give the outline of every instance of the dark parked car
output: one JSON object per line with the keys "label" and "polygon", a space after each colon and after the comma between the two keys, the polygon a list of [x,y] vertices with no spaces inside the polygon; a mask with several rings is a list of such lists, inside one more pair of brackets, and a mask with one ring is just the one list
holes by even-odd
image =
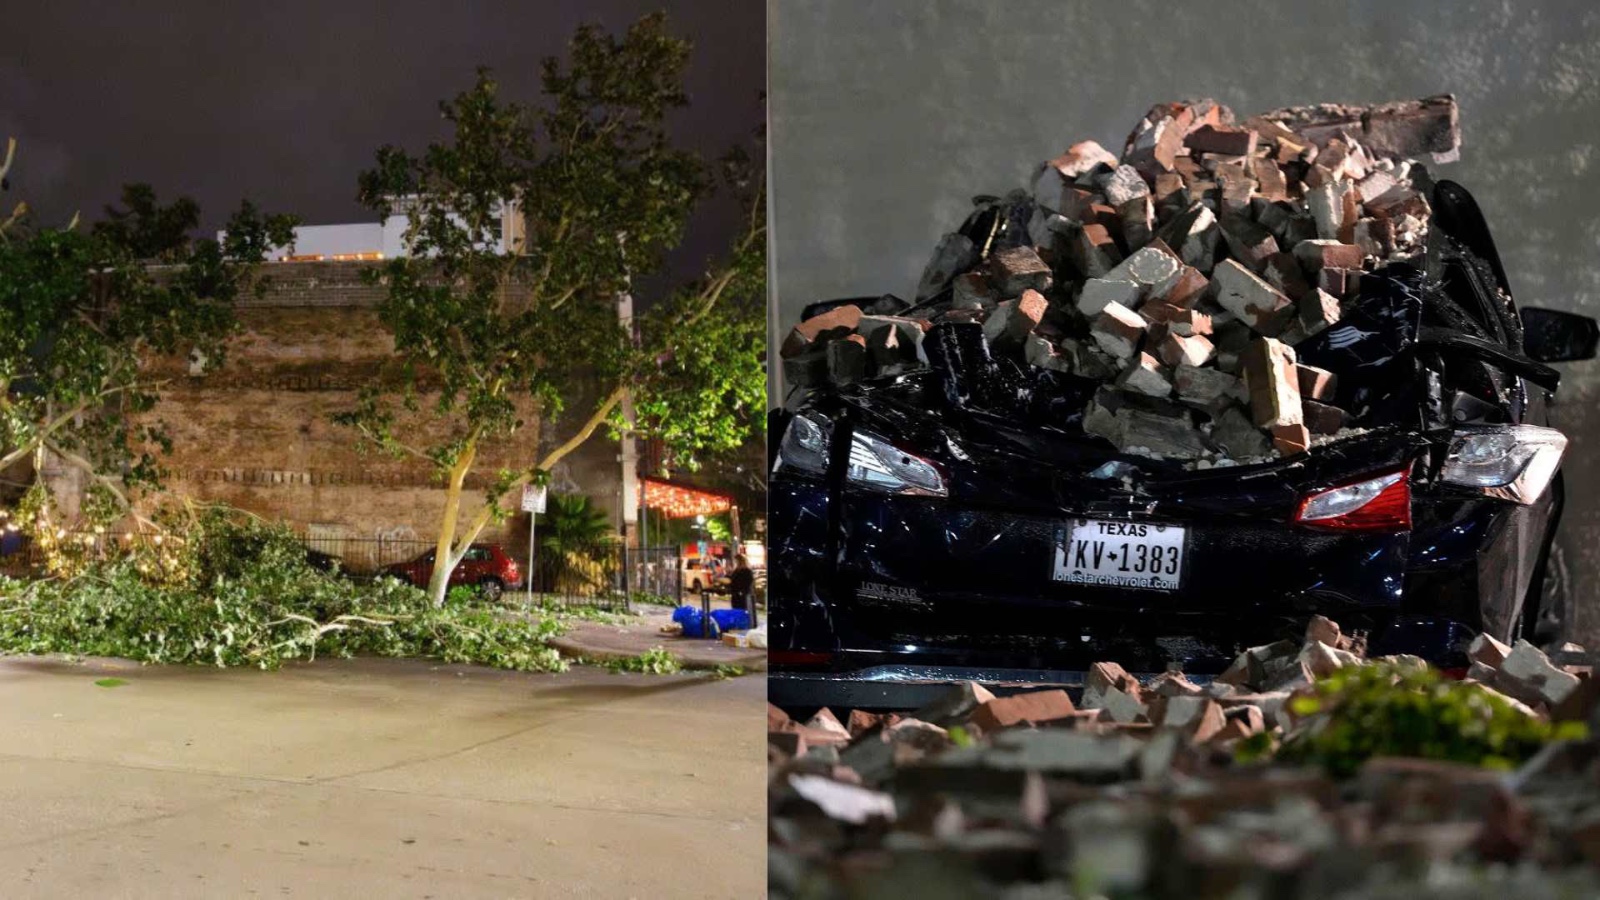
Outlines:
{"label": "dark parked car", "polygon": [[307,548],[305,554],[307,564],[312,568],[325,573],[337,574],[343,571],[343,560],[335,555],[313,549]]}
{"label": "dark parked car", "polygon": [[1516,309],[1490,233],[1473,199],[1457,184],[1433,186],[1429,255],[1417,265],[1393,263],[1367,274],[1338,324],[1296,346],[1300,361],[1338,374],[1336,405],[1351,412],[1354,433],[1295,456],[1226,468],[1199,469],[1118,451],[1080,428],[1092,382],[990,356],[976,323],[940,322],[923,339],[929,365],[908,374],[810,390],[774,413],[770,496],[772,697],[779,704],[904,705],[929,683],[952,680],[1073,683],[1093,660],[1115,660],[1136,671],[1218,672],[1244,647],[1299,634],[1315,612],[1368,635],[1370,654],[1413,652],[1446,667],[1465,666],[1463,647],[1480,631],[1507,640],[1536,632],[1545,568],[1564,500],[1560,469],[1566,438],[1547,426],[1547,410],[1560,377],[1545,362],[1593,357],[1598,329],[1593,319],[1540,309]]}
{"label": "dark parked car", "polygon": [[[478,543],[471,546],[460,563],[450,575],[449,586],[477,586],[489,600],[497,599],[507,589],[520,589],[523,585],[521,568],[498,544]],[[435,553],[430,550],[409,561],[389,565],[382,570],[384,575],[402,579],[417,587],[426,588],[432,576]]]}

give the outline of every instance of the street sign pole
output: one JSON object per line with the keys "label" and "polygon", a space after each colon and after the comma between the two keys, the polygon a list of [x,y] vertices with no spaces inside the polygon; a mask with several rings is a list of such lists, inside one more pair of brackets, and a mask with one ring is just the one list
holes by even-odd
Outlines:
{"label": "street sign pole", "polygon": [[539,523],[539,512],[528,512],[528,605],[533,605],[533,530]]}
{"label": "street sign pole", "polygon": [[533,604],[533,593],[535,554],[535,539],[537,515],[545,511],[547,490],[544,486],[524,485],[520,507],[530,515],[530,530],[528,550],[528,568],[525,576],[527,597],[529,605]]}

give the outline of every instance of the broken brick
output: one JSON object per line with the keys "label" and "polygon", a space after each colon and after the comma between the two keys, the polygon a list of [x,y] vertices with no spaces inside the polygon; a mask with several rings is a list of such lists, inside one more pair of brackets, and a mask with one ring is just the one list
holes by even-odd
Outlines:
{"label": "broken brick", "polygon": [[1167,116],[1154,121],[1150,127],[1138,133],[1126,155],[1128,163],[1143,175],[1153,179],[1172,172],[1184,141],[1183,124],[1175,117]]}
{"label": "broken brick", "polygon": [[[1344,181],[1332,181],[1310,191],[1306,195],[1307,206],[1316,224],[1318,238],[1336,240],[1341,239],[1341,234],[1346,223],[1347,208],[1345,202],[1345,193],[1354,191],[1353,185]],[[1353,228],[1353,217],[1348,224]]]}
{"label": "broken brick", "polygon": [[1313,400],[1302,398],[1302,417],[1309,433],[1315,435],[1335,435],[1344,427],[1345,415],[1344,411],[1336,407]]}
{"label": "broken brick", "polygon": [[1258,333],[1274,337],[1282,329],[1286,311],[1292,308],[1290,300],[1282,293],[1236,261],[1229,259],[1217,265],[1214,275],[1217,303],[1242,320]]}
{"label": "broken brick", "polygon": [[1213,414],[1219,413],[1245,397],[1242,382],[1238,377],[1214,368],[1179,365],[1174,370],[1174,386],[1178,401]]}
{"label": "broken brick", "polygon": [[1404,216],[1410,216],[1420,219],[1426,219],[1429,214],[1429,205],[1423,194],[1409,187],[1396,185],[1365,204],[1367,211],[1380,218],[1396,220]]}
{"label": "broken brick", "polygon": [[1314,336],[1340,320],[1340,307],[1338,299],[1318,288],[1302,295],[1297,304],[1298,323],[1298,333],[1303,337]]}
{"label": "broken brick", "polygon": [[865,337],[869,358],[875,370],[898,365],[912,365],[923,360],[921,346],[924,333],[917,320],[893,317],[864,316],[858,332]]}
{"label": "broken brick", "polygon": [[1356,269],[1352,269],[1333,267],[1326,267],[1317,273],[1318,285],[1322,290],[1337,298],[1345,298],[1354,295],[1358,290],[1360,271]]}
{"label": "broken brick", "polygon": [[1253,180],[1241,179],[1223,182],[1218,208],[1223,215],[1243,217],[1247,216],[1256,185]]}
{"label": "broken brick", "polygon": [[1230,254],[1253,271],[1261,272],[1268,258],[1279,252],[1279,247],[1271,232],[1257,223],[1242,216],[1225,216],[1221,221],[1221,232]]}
{"label": "broken brick", "polygon": [[1184,365],[1198,367],[1210,361],[1214,353],[1214,348],[1210,340],[1203,336],[1186,336],[1171,331],[1161,340],[1156,350],[1157,355],[1165,365],[1173,367]]}
{"label": "broken brick", "polygon": [[1312,288],[1305,278],[1301,266],[1291,253],[1283,251],[1274,254],[1265,261],[1261,274],[1264,280],[1282,292],[1291,300],[1298,301]]}
{"label": "broken brick", "polygon": [[1095,141],[1088,140],[1073,144],[1061,155],[1049,161],[1048,165],[1069,179],[1075,179],[1102,166],[1114,169],[1118,164],[1117,159]]}
{"label": "broken brick", "polygon": [[1149,352],[1141,352],[1134,358],[1118,378],[1115,383],[1124,389],[1153,397],[1168,397],[1172,391],[1172,384],[1159,360]]}
{"label": "broken brick", "polygon": [[825,344],[825,354],[828,376],[835,384],[849,384],[867,377],[868,371],[868,354],[865,337],[858,334],[852,334]]}
{"label": "broken brick", "polygon": [[1396,179],[1391,173],[1379,170],[1368,174],[1357,183],[1356,189],[1358,197],[1363,204],[1369,203],[1392,188],[1398,183]]}
{"label": "broken brick", "polygon": [[1315,614],[1308,621],[1304,636],[1304,643],[1320,642],[1330,647],[1340,647],[1342,635],[1340,627],[1337,623],[1323,615]]}
{"label": "broken brick", "polygon": [[1525,703],[1543,703],[1550,707],[1556,706],[1578,686],[1580,679],[1554,665],[1543,652],[1526,640],[1518,639],[1499,666],[1492,686]]}
{"label": "broken brick", "polygon": [[1170,280],[1166,286],[1153,296],[1166,303],[1182,308],[1193,308],[1205,295],[1211,283],[1198,269],[1184,264],[1174,279]]}
{"label": "broken brick", "polygon": [[975,709],[994,698],[993,694],[977,682],[965,681],[951,685],[934,701],[913,713],[911,718],[941,726],[957,724],[967,719]]}
{"label": "broken brick", "polygon": [[1331,104],[1285,108],[1263,114],[1261,118],[1279,122],[1317,145],[1349,134],[1377,156],[1396,158],[1427,156],[1435,163],[1453,162],[1459,157],[1460,138],[1458,109],[1453,95],[1441,95],[1423,99],[1366,106]]}
{"label": "broken brick", "polygon": [[1237,459],[1250,459],[1266,455],[1270,446],[1265,435],[1238,409],[1230,406],[1216,416],[1210,437],[1213,442],[1231,456]]}
{"label": "broken brick", "polygon": [[1247,346],[1241,357],[1255,424],[1263,428],[1301,424],[1301,399],[1293,350],[1273,338],[1258,338]]}
{"label": "broken brick", "polygon": [[[1138,310],[1139,314],[1153,326],[1158,325],[1166,326],[1181,313],[1192,311],[1158,300],[1149,300],[1142,304]],[[1148,333],[1153,341],[1158,341],[1167,332],[1163,329],[1159,334],[1152,328]]]}
{"label": "broken brick", "polygon": [[862,314],[860,308],[852,304],[841,306],[801,322],[792,329],[779,352],[785,357],[795,356],[813,344],[840,338],[854,332],[859,325]]}
{"label": "broken brick", "polygon": [[1139,286],[1142,296],[1154,296],[1165,291],[1169,283],[1180,275],[1182,263],[1162,242],[1154,241],[1150,245],[1134,251],[1107,274],[1106,278],[1133,282]]}
{"label": "broken brick", "polygon": [[1182,176],[1174,172],[1165,172],[1155,176],[1151,196],[1158,217],[1164,221],[1188,205]]}
{"label": "broken brick", "polygon": [[1102,278],[1091,278],[1084,281],[1076,300],[1076,307],[1086,316],[1097,316],[1109,303],[1116,303],[1131,309],[1139,304],[1142,291],[1140,285],[1130,280]]}
{"label": "broken brick", "polygon": [[1098,186],[1112,207],[1118,207],[1129,201],[1149,194],[1149,187],[1140,174],[1131,166],[1121,165],[1100,178]]}
{"label": "broken brick", "polygon": [[1303,424],[1280,424],[1271,427],[1271,434],[1274,447],[1281,456],[1291,456],[1304,451],[1310,447],[1310,436],[1308,428]]}
{"label": "broken brick", "polygon": [[1337,385],[1337,377],[1330,371],[1313,366],[1296,363],[1295,370],[1299,392],[1302,397],[1325,402],[1334,395]]}
{"label": "broken brick", "polygon": [[1076,710],[1065,690],[1056,689],[1023,693],[990,699],[977,708],[970,720],[986,733],[1026,723],[1043,723],[1071,717]]}
{"label": "broken brick", "polygon": [[1077,270],[1086,277],[1103,277],[1121,261],[1122,256],[1106,227],[1097,223],[1084,223],[1074,234],[1068,244],[1069,257]]}
{"label": "broken brick", "polygon": [[1026,336],[1024,346],[1024,359],[1029,365],[1062,372],[1073,372],[1072,361],[1059,351],[1051,341],[1036,333]]}
{"label": "broken brick", "polygon": [[1216,216],[1209,208],[1198,202],[1176,216],[1158,231],[1158,237],[1177,254],[1184,263],[1204,273],[1211,271],[1214,263],[1219,233]]}
{"label": "broken brick", "polygon": [[1481,663],[1492,669],[1498,669],[1511,651],[1510,647],[1485,633],[1480,633],[1470,644],[1467,651],[1467,656],[1472,662]]}
{"label": "broken brick", "polygon": [[996,251],[989,256],[989,264],[993,280],[1001,295],[1008,298],[1021,296],[1026,290],[1043,291],[1048,289],[1051,283],[1051,271],[1032,247],[1015,247]]}
{"label": "broken brick", "polygon": [[1253,154],[1256,148],[1258,138],[1256,132],[1245,128],[1206,125],[1195,130],[1184,138],[1184,144],[1194,151],[1205,153],[1216,153],[1237,156],[1247,156]]}
{"label": "broken brick", "polygon": [[1149,195],[1139,195],[1119,205],[1117,211],[1124,243],[1130,251],[1138,249],[1149,243],[1154,236],[1155,218],[1154,205]]}
{"label": "broken brick", "polygon": [[1364,256],[1382,258],[1388,255],[1393,248],[1393,223],[1387,220],[1368,217],[1357,220],[1354,232],[1354,242]]}
{"label": "broken brick", "polygon": [[1133,357],[1147,329],[1147,322],[1136,313],[1119,303],[1111,302],[1102,309],[1091,327],[1091,336],[1099,347],[1114,358],[1126,360]]}
{"label": "broken brick", "polygon": [[849,731],[828,708],[824,707],[805,723],[806,728],[833,736],[847,742],[850,737]]}
{"label": "broken brick", "polygon": [[953,280],[951,308],[985,308],[994,306],[1001,299],[986,273],[979,271],[972,271],[958,276]]}
{"label": "broken brick", "polygon": [[1283,201],[1289,197],[1287,180],[1278,164],[1272,160],[1264,157],[1256,157],[1250,161],[1250,170],[1258,185],[1258,194],[1270,201]]}
{"label": "broken brick", "polygon": [[999,304],[983,325],[984,335],[992,347],[1020,347],[1024,339],[1040,322],[1048,308],[1048,303],[1038,291],[1027,288],[1018,299],[1005,301]]}
{"label": "broken brick", "polygon": [[[1209,336],[1212,331],[1212,318],[1207,314],[1196,310],[1168,306],[1173,311],[1163,318],[1171,333],[1186,336]],[[1141,307],[1141,314],[1145,310]]]}
{"label": "broken brick", "polygon": [[1325,267],[1332,267],[1344,269],[1355,269],[1361,266],[1363,255],[1359,247],[1328,239],[1316,239],[1299,242],[1292,250],[1296,260],[1307,270],[1315,274]]}

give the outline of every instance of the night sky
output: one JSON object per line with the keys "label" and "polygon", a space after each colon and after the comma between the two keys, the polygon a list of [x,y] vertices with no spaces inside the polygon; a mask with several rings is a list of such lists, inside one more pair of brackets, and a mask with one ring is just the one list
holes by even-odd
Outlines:
{"label": "night sky", "polygon": [[[672,31],[695,42],[686,84],[692,101],[671,123],[679,143],[713,158],[751,134],[765,115],[759,100],[765,81],[765,12],[760,0],[709,2],[590,0],[586,2],[335,2],[128,4],[73,2],[8,4],[0,22],[0,140],[13,136],[20,142],[6,203],[27,199],[42,223],[65,223],[76,210],[92,220],[128,181],[149,181],[164,200],[187,194],[201,205],[205,233],[212,233],[245,196],[267,210],[297,213],[308,224],[368,221],[372,216],[355,202],[357,176],[385,142],[416,150],[446,134],[436,103],[470,86],[477,65],[492,67],[508,99],[537,102],[539,59],[561,52],[577,24],[595,21],[618,33],[642,15],[665,7]],[[693,276],[738,226],[733,203],[715,203],[698,215],[670,267],[678,275]]]}

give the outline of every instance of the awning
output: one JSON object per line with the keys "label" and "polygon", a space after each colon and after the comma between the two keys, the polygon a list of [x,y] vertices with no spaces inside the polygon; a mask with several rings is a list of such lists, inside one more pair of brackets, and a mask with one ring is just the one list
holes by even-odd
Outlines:
{"label": "awning", "polygon": [[729,511],[733,505],[731,496],[658,479],[643,478],[641,482],[644,492],[644,502],[647,507],[670,518],[688,518],[702,515],[709,516]]}

